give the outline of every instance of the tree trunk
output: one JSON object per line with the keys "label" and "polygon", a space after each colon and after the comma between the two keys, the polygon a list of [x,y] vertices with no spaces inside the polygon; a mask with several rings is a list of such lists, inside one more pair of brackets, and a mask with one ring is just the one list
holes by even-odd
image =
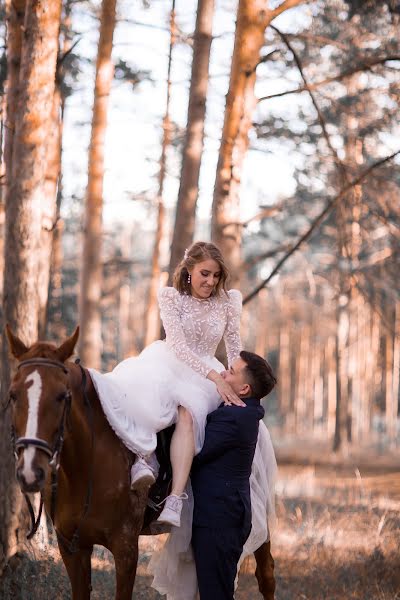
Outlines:
{"label": "tree trunk", "polygon": [[[48,126],[47,117],[51,110],[54,87],[61,5],[61,0],[54,0],[50,3],[43,0],[27,0],[19,81],[20,85],[12,146],[12,156],[8,156],[7,167],[12,166],[7,175],[8,182],[6,196],[4,295],[3,299],[4,317],[17,335],[29,343],[37,339],[38,327],[38,300],[37,287],[38,261],[37,256],[40,237],[41,197],[46,166],[46,144],[48,136]],[[14,467],[9,436],[9,414],[0,421],[0,495],[2,499],[0,506],[0,572],[9,557],[19,548],[17,536],[19,505],[13,471]],[[3,402],[9,386],[9,374],[8,347],[3,339],[2,356],[2,390]],[[15,89],[11,84],[8,89],[9,94],[15,94]],[[23,543],[23,533],[19,531],[19,540]]]}
{"label": "tree trunk", "polygon": [[395,328],[394,332],[393,363],[393,393],[392,391],[394,405],[393,414],[395,422],[395,437],[396,439],[399,411],[399,395],[400,373],[400,301],[397,301],[395,308]]}
{"label": "tree trunk", "polygon": [[[291,388],[291,382],[292,374],[290,366],[290,353],[292,340],[290,334],[290,322],[288,313],[283,308],[279,332],[279,355],[278,378],[279,385],[277,389],[279,397],[279,405],[280,413],[284,420],[285,429],[289,421]],[[288,301],[283,296],[282,301],[284,306]]]}
{"label": "tree trunk", "polygon": [[[15,114],[18,102],[19,86],[19,74],[21,58],[22,39],[25,11],[25,0],[5,0],[5,11],[7,26],[7,70],[6,91],[2,99],[2,129],[4,124],[4,140],[2,135],[0,139],[2,156],[0,163],[0,174],[2,178],[0,188],[0,246],[1,258],[0,275],[1,279],[0,288],[1,297],[4,278],[4,244],[5,232],[4,228],[5,216],[5,199],[8,185],[11,178],[11,166],[15,125]],[[4,324],[2,318],[0,322],[3,329]]]}
{"label": "tree trunk", "polygon": [[175,8],[175,0],[173,0],[170,19],[170,41],[167,76],[167,93],[166,110],[163,122],[163,133],[162,148],[160,160],[159,183],[157,201],[157,223],[154,242],[152,260],[152,269],[147,304],[147,309],[145,341],[145,346],[159,338],[160,332],[160,319],[157,300],[157,295],[160,283],[161,271],[160,259],[162,243],[164,238],[165,222],[165,210],[163,194],[166,171],[167,151],[170,144],[171,133],[170,110],[171,80],[172,54],[176,39]]}
{"label": "tree trunk", "polygon": [[102,272],[101,250],[102,244],[102,215],[103,193],[104,163],[104,146],[107,122],[107,111],[114,70],[111,59],[113,39],[116,17],[116,0],[103,0],[101,18],[96,71],[91,139],[89,150],[88,173],[82,273],[81,281],[80,318],[81,333],[80,338],[80,354],[83,363],[99,369],[101,365],[101,312],[100,307]]}
{"label": "tree trunk", "polygon": [[347,308],[348,299],[347,295],[343,294],[339,298],[337,310],[337,330],[336,353],[336,393],[337,391],[335,428],[333,450],[338,453],[341,449],[345,454],[348,447],[348,382],[347,359],[348,343],[349,327],[348,306]]}
{"label": "tree trunk", "polygon": [[337,395],[337,378],[336,369],[337,365],[336,356],[336,350],[337,338],[330,336],[327,342],[325,352],[325,365],[327,381],[326,387],[327,391],[327,434],[330,438],[334,436],[335,430]]}
{"label": "tree trunk", "polygon": [[[59,342],[67,336],[67,331],[62,316],[62,269],[63,255],[62,240],[64,224],[60,214],[63,195],[62,150],[62,143],[65,108],[65,93],[60,93],[59,122],[59,154],[58,158],[59,164],[56,194],[56,210],[54,226],[52,234],[50,266],[48,293],[46,312],[46,337]],[[72,0],[67,0],[63,6],[61,28],[61,56],[70,51],[73,37],[71,16],[72,6]],[[64,77],[63,66],[63,60],[60,65],[59,63],[57,76],[59,87],[59,91],[62,92],[62,88],[61,83]]]}
{"label": "tree trunk", "polygon": [[57,190],[61,168],[61,133],[62,129],[61,116],[61,94],[59,86],[57,85],[54,92],[52,109],[50,118],[51,126],[48,139],[47,160],[47,169],[42,200],[42,223],[40,245],[38,287],[39,301],[39,339],[45,339],[46,335],[47,319],[52,251],[54,239],[54,230],[56,226],[57,216]]}
{"label": "tree trunk", "polygon": [[265,30],[274,18],[289,8],[299,5],[304,0],[286,0],[274,10],[268,8],[269,0],[239,0],[238,12],[228,94],[227,95],[224,121],[215,182],[212,212],[212,239],[220,248],[231,271],[231,284],[235,284],[239,277],[241,237],[242,231],[240,220],[239,192],[244,158],[248,147],[248,136],[256,103],[254,92],[257,66],[260,60],[260,53],[264,43]]}
{"label": "tree trunk", "polygon": [[387,437],[390,445],[393,446],[396,438],[396,432],[398,405],[398,399],[394,397],[393,375],[394,357],[394,353],[393,336],[391,332],[386,332],[385,337],[385,409],[386,431]]}
{"label": "tree trunk", "polygon": [[20,88],[19,81],[21,57],[22,41],[26,0],[6,0],[7,40],[7,90],[6,113],[6,131],[4,147],[5,177],[6,175],[5,183],[7,188],[11,180],[11,168],[15,127],[15,115],[18,104],[18,99]]}
{"label": "tree trunk", "polygon": [[193,53],[187,125],[182,160],[182,166],[171,251],[168,286],[172,284],[173,274],[178,263],[182,260],[185,249],[191,245],[194,237],[196,206],[198,194],[200,169],[204,138],[204,125],[206,110],[206,101],[209,77],[209,66],[212,37],[212,28],[214,8],[214,0],[198,0],[196,24],[194,35]]}

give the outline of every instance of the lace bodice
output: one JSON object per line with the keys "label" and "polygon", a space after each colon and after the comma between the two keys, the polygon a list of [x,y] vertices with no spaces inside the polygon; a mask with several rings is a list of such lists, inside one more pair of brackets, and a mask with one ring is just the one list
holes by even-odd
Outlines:
{"label": "lace bodice", "polygon": [[159,295],[160,314],[166,334],[166,343],[174,352],[178,358],[205,377],[211,369],[201,357],[214,357],[219,342],[224,338],[229,366],[236,357],[238,357],[241,349],[240,328],[240,320],[242,304],[242,294],[237,290],[230,290],[227,295],[213,296],[205,300],[198,299],[190,295],[179,293],[175,288],[165,287],[160,290]]}

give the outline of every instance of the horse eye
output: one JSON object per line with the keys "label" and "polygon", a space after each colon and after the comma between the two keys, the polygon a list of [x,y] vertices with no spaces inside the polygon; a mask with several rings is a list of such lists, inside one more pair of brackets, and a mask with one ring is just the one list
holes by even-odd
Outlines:
{"label": "horse eye", "polygon": [[11,391],[9,393],[9,398],[10,402],[14,402],[13,403],[17,400],[17,397],[15,393]]}
{"label": "horse eye", "polygon": [[66,396],[66,392],[63,392],[61,393],[57,396],[56,401],[60,403],[65,400]]}

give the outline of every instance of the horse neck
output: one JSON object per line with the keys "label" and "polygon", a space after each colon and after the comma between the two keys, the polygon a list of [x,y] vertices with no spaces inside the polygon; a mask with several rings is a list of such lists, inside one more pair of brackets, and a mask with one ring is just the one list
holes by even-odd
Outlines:
{"label": "horse neck", "polygon": [[70,374],[70,385],[72,396],[71,409],[64,442],[66,452],[66,456],[76,456],[78,453],[84,463],[89,457],[93,440],[99,425],[99,420],[104,419],[99,403],[98,398],[91,383],[89,376],[86,371],[86,376],[85,395],[82,380],[82,372],[79,366],[69,362],[68,367]]}

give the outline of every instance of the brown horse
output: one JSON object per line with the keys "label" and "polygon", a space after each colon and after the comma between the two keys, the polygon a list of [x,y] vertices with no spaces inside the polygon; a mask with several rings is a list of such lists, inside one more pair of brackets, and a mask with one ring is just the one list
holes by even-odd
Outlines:
{"label": "brown horse", "polygon": [[[89,600],[91,589],[91,556],[94,544],[102,545],[111,551],[115,559],[116,585],[115,600],[131,600],[138,558],[138,538],[142,530],[148,494],[147,490],[135,492],[130,490],[130,468],[135,457],[124,445],[109,426],[90,378],[83,368],[67,360],[72,354],[79,335],[78,329],[58,347],[46,342],[37,342],[29,348],[6,327],[11,351],[19,361],[18,368],[10,386],[9,399],[11,405],[17,477],[22,493],[41,492],[47,513],[51,516],[56,533],[60,552],[71,582],[73,600]],[[260,590],[265,600],[273,600],[275,584],[272,559],[268,542],[255,552],[257,564],[256,574]]]}

